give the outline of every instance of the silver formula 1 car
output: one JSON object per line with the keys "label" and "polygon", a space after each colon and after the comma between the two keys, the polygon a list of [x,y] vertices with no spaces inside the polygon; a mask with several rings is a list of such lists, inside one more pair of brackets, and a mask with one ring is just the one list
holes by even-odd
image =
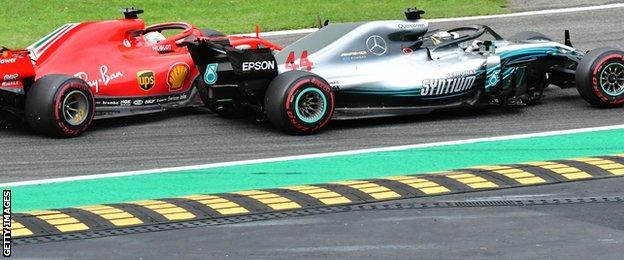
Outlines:
{"label": "silver formula 1 car", "polygon": [[406,9],[406,20],[330,24],[284,48],[281,52],[273,53],[268,49],[248,50],[232,48],[225,39],[201,38],[186,42],[191,54],[203,77],[201,91],[208,106],[221,116],[232,117],[251,112],[267,119],[279,128],[292,133],[308,134],[317,132],[327,125],[331,119],[343,119],[377,117],[424,113],[443,108],[483,105],[502,105],[522,106],[541,99],[544,88],[552,84],[563,88],[576,87],[583,98],[592,105],[598,107],[616,107],[624,105],[624,52],[610,48],[600,48],[587,53],[573,48],[567,30],[565,44],[558,43],[537,32],[521,32],[506,40],[489,27],[481,25],[463,27],[447,30],[429,30],[428,22],[421,18],[423,11],[415,9]]}

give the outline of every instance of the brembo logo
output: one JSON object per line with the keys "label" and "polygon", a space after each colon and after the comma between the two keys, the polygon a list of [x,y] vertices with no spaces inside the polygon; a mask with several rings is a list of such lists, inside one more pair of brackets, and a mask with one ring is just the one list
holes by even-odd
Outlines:
{"label": "brembo logo", "polygon": [[423,87],[421,91],[421,96],[429,96],[449,94],[461,92],[470,89],[473,85],[476,79],[476,76],[466,76],[468,77],[463,77],[447,79],[428,79],[423,81]]}
{"label": "brembo logo", "polygon": [[271,70],[275,68],[275,61],[257,61],[255,62],[243,62],[242,65],[242,70],[244,71],[257,70]]}
{"label": "brembo logo", "polygon": [[0,59],[0,64],[6,64],[15,63],[17,58],[11,58],[7,59]]}

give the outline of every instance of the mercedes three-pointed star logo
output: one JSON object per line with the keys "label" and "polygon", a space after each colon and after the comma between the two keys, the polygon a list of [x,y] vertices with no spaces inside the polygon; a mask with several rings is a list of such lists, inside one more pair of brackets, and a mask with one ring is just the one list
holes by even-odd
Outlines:
{"label": "mercedes three-pointed star logo", "polygon": [[374,54],[378,56],[380,56],[386,53],[387,49],[386,41],[380,36],[378,35],[371,35],[366,41],[366,45],[369,51]]}

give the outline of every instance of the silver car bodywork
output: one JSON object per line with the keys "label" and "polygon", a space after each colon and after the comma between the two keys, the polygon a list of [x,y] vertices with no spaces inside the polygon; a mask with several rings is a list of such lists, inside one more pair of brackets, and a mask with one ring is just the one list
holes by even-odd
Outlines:
{"label": "silver car bodywork", "polygon": [[[576,70],[585,53],[573,48],[567,32],[565,44],[554,42],[544,35],[534,32],[522,32],[506,40],[489,27],[481,25],[468,26],[446,30],[430,30],[428,21],[420,18],[422,11],[407,9],[406,20],[397,20],[330,24],[300,39],[277,53],[271,53],[266,49],[239,50],[213,39],[201,39],[189,43],[189,50],[205,80],[201,82],[206,90],[203,96],[206,104],[220,115],[231,116],[239,115],[243,110],[252,111],[261,119],[267,116],[266,103],[292,101],[277,96],[267,97],[267,89],[283,75],[304,74],[322,78],[331,86],[333,119],[347,119],[427,113],[434,110],[466,106],[489,105],[526,105],[541,98],[544,88],[552,84],[562,88],[575,87]],[[306,71],[304,73],[288,73],[294,70]],[[288,87],[289,82],[281,82],[282,87]]]}
{"label": "silver car bodywork", "polygon": [[[536,40],[515,42],[504,40],[492,31],[495,36],[488,50],[484,50],[483,39],[489,32],[487,27],[472,27],[469,31],[474,32],[481,28],[485,28],[483,34],[471,40],[469,35],[458,35],[446,40],[433,39],[438,32],[428,33],[428,22],[424,20],[406,21],[395,20],[360,23],[331,24],[291,44],[275,55],[280,73],[292,70],[292,65],[301,63],[300,59],[288,61],[289,56],[299,57],[304,51],[308,53],[307,62],[313,63],[309,71],[320,76],[330,83],[336,96],[336,108],[335,119],[386,116],[427,112],[440,108],[500,102],[506,98],[517,98],[513,95],[499,96],[508,89],[520,86],[527,71],[535,62],[554,59],[564,67],[569,63],[576,64],[584,54],[569,46],[548,40]],[[445,46],[445,41],[455,43]]]}

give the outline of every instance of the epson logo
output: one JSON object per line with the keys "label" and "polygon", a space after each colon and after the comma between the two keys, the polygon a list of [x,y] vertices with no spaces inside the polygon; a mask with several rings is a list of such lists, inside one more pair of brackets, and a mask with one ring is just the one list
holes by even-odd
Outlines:
{"label": "epson logo", "polygon": [[243,62],[242,65],[242,70],[244,71],[257,70],[270,70],[275,69],[275,61],[257,61],[255,62]]}
{"label": "epson logo", "polygon": [[473,85],[476,79],[476,76],[468,76],[466,77],[455,78],[447,79],[429,79],[423,81],[423,87],[421,91],[421,96],[428,96],[441,95],[461,92],[470,89]]}

